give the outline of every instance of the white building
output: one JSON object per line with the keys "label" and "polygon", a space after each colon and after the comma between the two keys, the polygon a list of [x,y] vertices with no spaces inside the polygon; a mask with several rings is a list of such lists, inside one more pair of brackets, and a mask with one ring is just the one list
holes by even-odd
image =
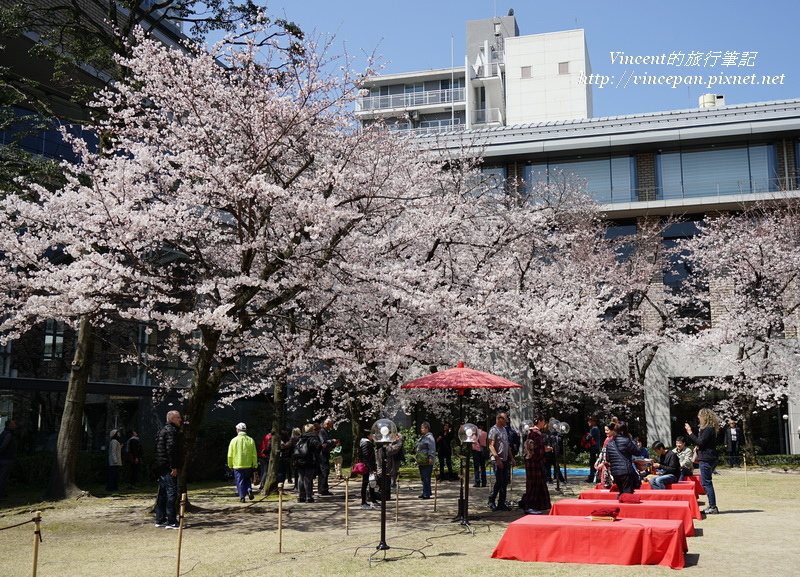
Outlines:
{"label": "white building", "polygon": [[[664,245],[695,232],[694,223],[708,213],[733,210],[764,200],[800,196],[800,100],[727,105],[721,95],[703,95],[698,108],[593,119],[590,85],[580,79],[592,73],[582,29],[520,37],[514,15],[468,22],[465,67],[382,76],[363,85],[368,94],[358,100],[357,116],[364,125],[381,118],[393,129],[414,130],[424,140],[435,138],[435,146],[463,147],[466,142],[479,147],[485,170],[495,175],[498,182],[533,181],[558,169],[586,180],[588,189],[602,204],[602,211],[618,234],[631,234],[641,220],[679,215],[684,221],[664,230]],[[648,440],[670,440],[681,433],[690,406],[670,406],[669,386],[681,380],[714,375],[708,364],[674,350],[665,350],[657,356],[646,382],[645,411]],[[800,424],[800,405],[792,400],[772,411],[765,421],[763,435],[775,440],[776,448],[800,451],[797,429]],[[787,374],[797,399],[800,395],[800,377]],[[787,339],[797,335],[787,330]]]}
{"label": "white building", "polygon": [[467,22],[467,51],[464,66],[413,73],[386,75],[369,81],[364,88],[369,92],[357,100],[356,115],[365,124],[380,118],[396,129],[409,129],[424,132],[516,125],[530,123],[592,117],[591,86],[580,80],[591,73],[583,29],[525,36],[520,36],[514,15]]}

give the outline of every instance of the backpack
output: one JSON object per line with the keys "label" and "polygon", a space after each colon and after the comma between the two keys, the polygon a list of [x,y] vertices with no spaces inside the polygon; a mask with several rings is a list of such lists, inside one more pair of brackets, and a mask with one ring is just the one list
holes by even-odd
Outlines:
{"label": "backpack", "polygon": [[590,449],[596,446],[596,442],[594,438],[589,431],[580,439],[580,444],[581,448],[586,449]]}
{"label": "backpack", "polygon": [[313,463],[313,458],[309,445],[310,437],[301,436],[298,439],[294,447],[292,454],[292,461],[302,465],[307,465]]}
{"label": "backpack", "polygon": [[514,455],[518,453],[520,446],[520,437],[517,431],[508,425],[506,428],[509,445],[510,454]]}

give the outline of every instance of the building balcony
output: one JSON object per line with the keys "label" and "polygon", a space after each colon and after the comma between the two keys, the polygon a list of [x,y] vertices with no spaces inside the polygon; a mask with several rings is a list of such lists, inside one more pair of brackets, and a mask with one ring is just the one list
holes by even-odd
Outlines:
{"label": "building balcony", "polygon": [[475,110],[473,116],[473,124],[478,125],[497,125],[502,124],[502,116],[499,108],[490,108],[484,109]]}
{"label": "building balcony", "polygon": [[602,212],[610,219],[636,216],[646,213],[652,215],[661,215],[674,214],[677,209],[684,211],[739,210],[749,205],[769,201],[800,198],[800,190],[794,177],[714,182],[704,184],[686,185],[679,187],[648,187],[637,190],[593,191],[589,192],[602,206]]}
{"label": "building balcony", "polygon": [[355,113],[383,110],[394,110],[399,109],[404,110],[416,107],[422,107],[465,102],[465,88],[460,88],[408,93],[392,95],[372,96],[359,97],[356,101]]}

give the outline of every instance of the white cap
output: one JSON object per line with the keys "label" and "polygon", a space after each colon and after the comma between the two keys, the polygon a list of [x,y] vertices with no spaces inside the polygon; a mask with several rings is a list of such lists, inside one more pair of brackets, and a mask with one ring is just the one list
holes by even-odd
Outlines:
{"label": "white cap", "polygon": [[246,431],[246,427],[245,423],[241,422],[236,425],[236,430],[245,431]]}

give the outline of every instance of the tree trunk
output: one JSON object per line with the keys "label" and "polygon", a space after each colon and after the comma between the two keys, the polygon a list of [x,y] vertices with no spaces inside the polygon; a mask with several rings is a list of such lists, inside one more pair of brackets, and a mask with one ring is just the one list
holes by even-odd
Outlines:
{"label": "tree trunk", "polygon": [[179,494],[187,493],[187,478],[188,470],[199,433],[204,421],[206,408],[217,392],[221,381],[225,373],[225,368],[220,366],[214,367],[214,357],[217,350],[220,337],[219,331],[212,331],[201,329],[203,333],[203,344],[198,354],[194,369],[192,383],[183,413],[184,418],[183,433],[183,465],[179,477]]}
{"label": "tree trunk", "polygon": [[76,484],[77,457],[79,452],[82,421],[94,349],[94,327],[87,316],[81,318],[77,335],[77,344],[71,367],[65,402],[60,425],[55,458],[45,496],[49,500],[57,500],[79,496],[84,493]]}
{"label": "tree trunk", "polygon": [[359,446],[365,424],[362,422],[363,414],[362,405],[355,399],[351,398],[348,404],[348,410],[350,419],[353,442],[351,463],[355,463],[360,453]]}
{"label": "tree trunk", "polygon": [[750,396],[743,403],[741,415],[742,432],[744,439],[744,455],[748,466],[756,465],[756,457],[751,424],[751,419],[756,403],[754,397]]}
{"label": "tree trunk", "polygon": [[273,392],[273,423],[271,431],[272,437],[269,462],[265,480],[260,495],[268,495],[277,491],[277,472],[279,465],[280,439],[285,423],[286,380],[284,375],[274,379]]}

